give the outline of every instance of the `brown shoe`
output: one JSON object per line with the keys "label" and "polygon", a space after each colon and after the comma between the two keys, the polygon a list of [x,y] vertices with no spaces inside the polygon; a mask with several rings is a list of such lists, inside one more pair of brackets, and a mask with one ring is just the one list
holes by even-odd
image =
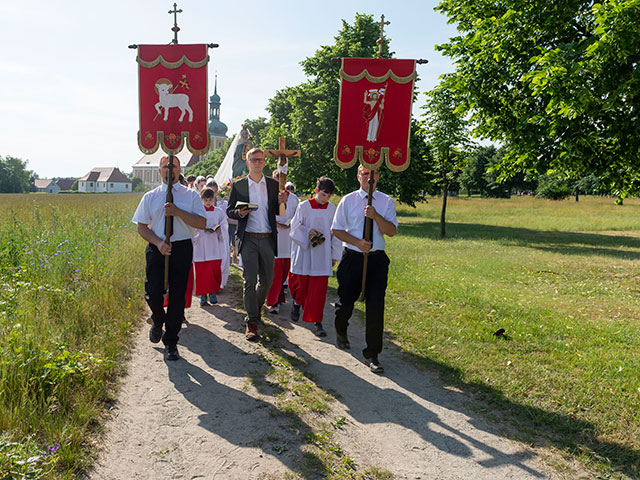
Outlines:
{"label": "brown shoe", "polygon": [[257,325],[251,324],[246,324],[245,336],[246,340],[254,342],[259,340],[260,338]]}

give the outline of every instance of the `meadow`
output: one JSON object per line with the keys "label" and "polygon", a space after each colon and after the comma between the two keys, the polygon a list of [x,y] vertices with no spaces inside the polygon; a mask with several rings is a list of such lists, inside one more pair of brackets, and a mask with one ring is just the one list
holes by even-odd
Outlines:
{"label": "meadow", "polygon": [[[436,198],[416,209],[398,207],[399,234],[387,243],[392,262],[387,300],[386,328],[416,362],[440,371],[445,382],[475,393],[480,402],[471,405],[491,417],[500,418],[517,427],[513,436],[536,446],[550,447],[568,458],[576,457],[605,478],[624,476],[640,478],[640,288],[637,263],[640,258],[640,200],[632,199],[617,207],[610,198],[583,197],[579,200],[552,201],[526,197],[515,197],[507,200],[450,198],[446,240],[438,240],[440,203]],[[504,328],[502,336],[493,334]]]}
{"label": "meadow", "polygon": [[115,382],[124,369],[133,326],[138,322],[143,304],[144,259],[142,254],[143,246],[130,219],[139,199],[140,195],[0,195],[0,317],[0,478],[74,478],[91,462],[92,442],[100,428],[105,410],[113,399]]}
{"label": "meadow", "polygon": [[[627,199],[624,206],[615,206],[612,199],[587,197],[559,202],[517,196],[508,200],[449,198],[447,238],[439,241],[440,201],[434,198],[415,209],[398,205],[399,233],[386,244],[391,261],[385,328],[412,361],[439,372],[444,383],[468,391],[472,413],[506,423],[504,435],[556,452],[547,459],[553,463],[558,453],[570,460],[576,458],[603,478],[640,478],[640,334],[637,321],[640,308],[637,262],[640,257],[640,199]],[[117,378],[125,369],[132,331],[139,327],[143,303],[144,245],[130,220],[140,195],[0,195],[0,419],[0,478],[74,478],[91,462],[101,425],[117,389]]]}

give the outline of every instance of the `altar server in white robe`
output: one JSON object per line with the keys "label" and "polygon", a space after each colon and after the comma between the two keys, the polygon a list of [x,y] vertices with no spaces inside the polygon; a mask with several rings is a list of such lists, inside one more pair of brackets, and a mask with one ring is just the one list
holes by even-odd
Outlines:
{"label": "altar server in white robe", "polygon": [[295,321],[299,315],[301,306],[303,311],[302,320],[314,324],[314,335],[321,337],[327,336],[322,321],[329,277],[333,272],[333,265],[341,256],[342,245],[340,241],[331,235],[331,225],[337,207],[329,201],[335,190],[334,182],[330,178],[322,177],[318,179],[314,197],[300,204],[291,223],[291,237],[292,241],[291,268],[288,281],[290,293],[296,304],[292,307],[291,319]]}
{"label": "altar server in white robe", "polygon": [[[285,205],[285,216],[276,215],[276,221],[278,233],[278,252],[274,264],[274,276],[272,284],[266,298],[266,304],[269,309],[269,313],[278,314],[280,305],[285,303],[285,293],[284,285],[288,277],[290,269],[291,246],[290,229],[290,225],[296,211],[299,201],[296,196],[287,191],[287,201]],[[272,173],[272,178],[279,181],[279,171],[275,169]]]}
{"label": "altar server in white robe", "polygon": [[215,194],[214,189],[206,188],[201,191],[202,202],[205,208],[207,221],[205,229],[199,231],[198,235],[193,241],[193,257],[194,273],[195,295],[200,297],[200,306],[217,303],[217,294],[222,284],[222,260],[228,254],[226,248],[226,238],[223,225],[227,222],[226,210],[214,206]]}

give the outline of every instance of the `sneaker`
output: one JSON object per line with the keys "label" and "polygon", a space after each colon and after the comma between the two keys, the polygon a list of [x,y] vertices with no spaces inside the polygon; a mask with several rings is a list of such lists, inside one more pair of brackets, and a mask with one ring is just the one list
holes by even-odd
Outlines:
{"label": "sneaker", "polygon": [[205,295],[201,296],[200,297],[200,305],[201,307],[206,306],[208,305],[207,298],[207,296]]}
{"label": "sneaker", "polygon": [[384,372],[384,369],[380,364],[376,356],[373,357],[365,357],[365,363],[369,368],[371,372],[379,374]]}
{"label": "sneaker", "polygon": [[153,343],[157,343],[161,340],[163,335],[163,331],[162,326],[158,326],[152,325],[152,326],[149,331],[149,340]]}
{"label": "sneaker", "polygon": [[210,304],[217,304],[218,302],[217,296],[214,292],[214,294],[210,294],[208,295],[208,299]]}
{"label": "sneaker", "polygon": [[312,333],[318,337],[325,337],[328,335],[327,334],[322,325],[322,323],[315,323],[314,326],[314,332]]}
{"label": "sneaker", "polygon": [[257,325],[251,324],[246,324],[245,336],[246,340],[254,342],[258,341],[260,338]]}
{"label": "sneaker", "polygon": [[336,347],[342,350],[346,350],[350,349],[350,344],[348,340],[347,335],[336,334]]}
{"label": "sneaker", "polygon": [[271,307],[269,307],[269,313],[272,314],[278,314],[279,312],[279,303],[277,303]]}
{"label": "sneaker", "polygon": [[179,353],[176,345],[167,345],[165,348],[164,355],[165,353],[165,359],[168,361],[175,361],[179,359],[180,358],[180,354]]}
{"label": "sneaker", "polygon": [[300,315],[300,305],[296,303],[293,303],[292,306],[290,316],[291,321],[296,322],[298,322]]}

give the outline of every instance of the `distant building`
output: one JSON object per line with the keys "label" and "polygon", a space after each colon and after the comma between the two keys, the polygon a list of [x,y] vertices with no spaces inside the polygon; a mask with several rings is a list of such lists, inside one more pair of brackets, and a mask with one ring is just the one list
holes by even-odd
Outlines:
{"label": "distant building", "polygon": [[63,190],[67,191],[72,189],[75,179],[60,179],[56,181],[56,183],[61,191]]}
{"label": "distant building", "polygon": [[83,192],[99,192],[130,193],[132,190],[132,183],[117,167],[98,167],[93,169],[84,176],[78,179],[78,191]]}
{"label": "distant building", "polygon": [[[214,93],[210,98],[209,124],[208,131],[210,138],[210,145],[209,152],[221,148],[228,137],[226,135],[228,128],[224,123],[220,121],[220,97],[217,93],[217,74],[215,80]],[[144,184],[152,188],[156,187],[161,183],[158,174],[158,168],[160,159],[168,154],[159,149],[153,155],[144,155],[137,163],[133,165],[133,176],[141,179]],[[206,157],[206,155],[192,155],[186,147],[181,152],[176,155],[180,160],[182,168],[183,174],[187,174],[190,168]]]}
{"label": "distant building", "polygon": [[50,193],[57,193],[60,191],[60,187],[51,179],[34,179],[34,185],[37,192]]}
{"label": "distant building", "polygon": [[[151,188],[154,188],[160,184],[161,180],[159,176],[159,163],[161,158],[168,155],[159,148],[154,154],[148,155],[143,155],[137,163],[133,165],[133,177],[141,179],[143,183]],[[182,166],[187,166],[193,156],[186,148],[179,153],[175,155],[179,159]]]}
{"label": "distant building", "polygon": [[210,98],[210,110],[208,131],[210,136],[210,151],[223,147],[225,141],[228,137],[226,135],[228,128],[224,123],[220,121],[220,97],[217,93],[217,74],[215,80],[214,94]]}

